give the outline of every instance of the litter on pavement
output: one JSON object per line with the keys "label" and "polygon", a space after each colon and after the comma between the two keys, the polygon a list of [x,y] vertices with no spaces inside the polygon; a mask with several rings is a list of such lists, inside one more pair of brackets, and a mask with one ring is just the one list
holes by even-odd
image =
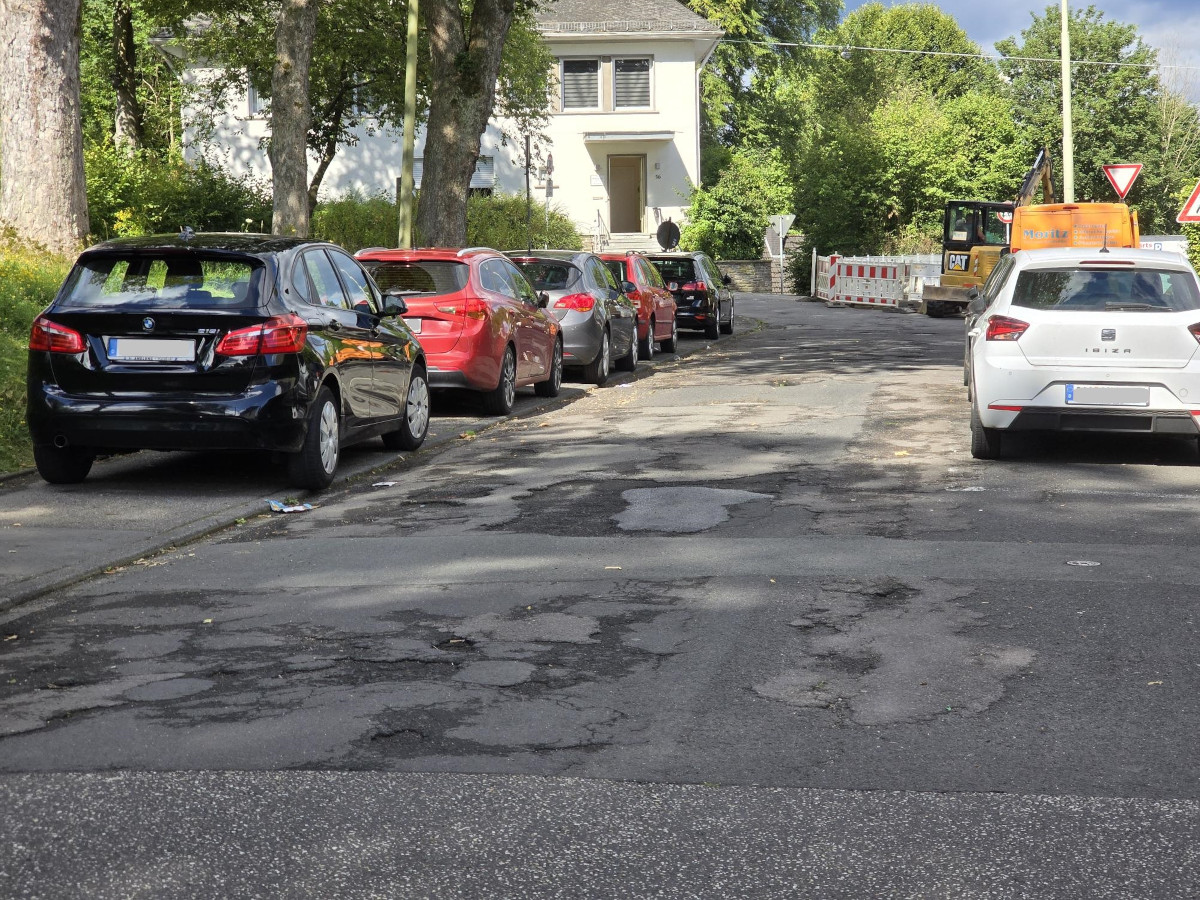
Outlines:
{"label": "litter on pavement", "polygon": [[301,504],[289,504],[282,501],[271,499],[266,500],[272,512],[283,513],[292,513],[305,512],[314,508],[312,504],[307,503]]}

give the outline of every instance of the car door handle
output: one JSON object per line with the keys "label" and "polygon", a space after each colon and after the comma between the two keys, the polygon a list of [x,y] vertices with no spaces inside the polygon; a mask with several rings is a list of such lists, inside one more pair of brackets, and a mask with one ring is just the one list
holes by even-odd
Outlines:
{"label": "car door handle", "polygon": [[981,330],[977,328],[971,330],[967,332],[967,335],[972,338],[977,337],[981,334]]}

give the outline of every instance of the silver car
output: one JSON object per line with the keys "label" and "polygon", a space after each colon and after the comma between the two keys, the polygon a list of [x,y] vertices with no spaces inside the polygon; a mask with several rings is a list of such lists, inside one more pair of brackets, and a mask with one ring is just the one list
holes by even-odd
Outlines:
{"label": "silver car", "polygon": [[588,252],[541,250],[530,253],[517,251],[508,253],[536,290],[549,296],[547,311],[561,323],[564,346],[564,367],[582,368],[584,381],[603,386],[615,359],[617,368],[632,372],[638,362],[638,343],[636,339],[636,306],[626,295],[631,286],[619,283],[597,255]]}

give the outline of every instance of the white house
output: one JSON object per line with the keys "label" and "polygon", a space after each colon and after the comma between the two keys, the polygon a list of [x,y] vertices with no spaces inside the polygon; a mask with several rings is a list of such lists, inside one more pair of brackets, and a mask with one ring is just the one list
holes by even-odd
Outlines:
{"label": "white house", "polygon": [[[557,63],[556,94],[540,155],[552,158],[553,172],[534,172],[534,196],[547,197],[569,215],[581,233],[612,247],[656,247],[653,236],[661,220],[681,221],[690,189],[700,178],[700,129],[699,74],[723,34],[718,27],[675,0],[641,0],[636,5],[616,0],[557,0],[539,14],[539,26]],[[237,175],[270,176],[269,160],[260,143],[269,126],[254,95],[240,98],[218,120],[209,140],[187,143],[186,153],[192,157],[203,155]],[[322,181],[322,196],[336,196],[354,188],[366,193],[393,192],[401,167],[401,134],[384,130],[374,135],[361,133],[357,145],[341,148]],[[518,193],[525,192],[524,141],[502,120],[490,123],[483,137],[480,157],[472,187]],[[418,187],[425,134],[417,134]],[[187,77],[203,77],[203,70],[192,70]]]}

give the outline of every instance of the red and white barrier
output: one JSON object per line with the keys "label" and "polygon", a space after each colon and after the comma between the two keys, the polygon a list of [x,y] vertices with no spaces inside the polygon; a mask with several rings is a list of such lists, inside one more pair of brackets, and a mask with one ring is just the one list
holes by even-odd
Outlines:
{"label": "red and white barrier", "polygon": [[836,255],[817,258],[816,281],[816,296],[830,305],[851,305],[890,308],[898,308],[904,297],[904,287],[909,276],[906,264],[861,258],[841,258]]}

